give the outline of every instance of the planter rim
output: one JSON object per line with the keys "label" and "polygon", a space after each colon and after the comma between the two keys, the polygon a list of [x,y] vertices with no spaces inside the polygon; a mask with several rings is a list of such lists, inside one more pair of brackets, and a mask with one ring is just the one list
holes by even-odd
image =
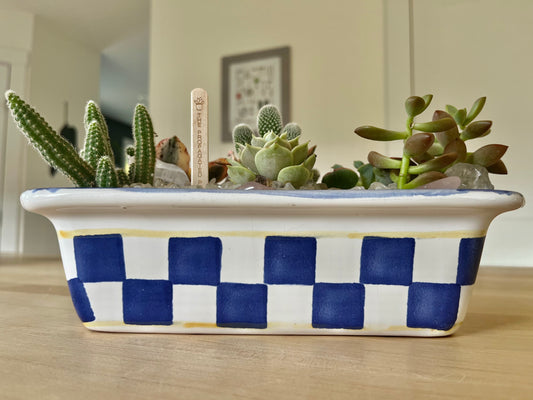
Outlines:
{"label": "planter rim", "polygon": [[331,206],[342,208],[413,208],[415,202],[417,207],[434,208],[461,208],[496,209],[502,212],[516,209],[524,206],[524,198],[520,193],[501,190],[368,190],[262,190],[180,189],[135,188],[44,188],[25,191],[20,198],[23,206],[27,211],[42,212],[48,209],[62,209],[86,207],[100,207],[122,209],[126,207],[161,207],[166,206],[176,208],[235,208],[252,207],[283,208],[304,207],[309,208]]}

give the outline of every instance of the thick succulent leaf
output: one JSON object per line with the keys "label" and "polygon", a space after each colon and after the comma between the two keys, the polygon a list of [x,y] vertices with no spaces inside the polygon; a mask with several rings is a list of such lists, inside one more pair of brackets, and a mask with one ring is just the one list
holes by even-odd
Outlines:
{"label": "thick succulent leaf", "polygon": [[467,113],[465,108],[461,109],[459,109],[453,116],[453,117],[457,124],[458,125],[462,127],[464,126],[464,122],[466,118]]}
{"label": "thick succulent leaf", "polygon": [[263,148],[256,154],[255,163],[259,174],[271,180],[277,180],[277,177],[280,170],[293,164],[293,158],[290,150],[278,144],[273,144],[272,146]]}
{"label": "thick succulent leaf", "polygon": [[446,105],[445,108],[447,113],[451,116],[452,116],[458,111],[457,108],[452,105]]}
{"label": "thick succulent leaf", "polygon": [[457,160],[457,153],[445,153],[443,155],[418,165],[409,167],[408,172],[410,174],[422,174],[429,171],[437,171],[443,169],[451,164]]}
{"label": "thick succulent leaf", "polygon": [[[353,164],[356,169],[358,169],[365,164],[362,161],[358,160],[356,161],[354,161]],[[334,168],[335,168],[335,166],[331,167]]]}
{"label": "thick succulent leaf", "polygon": [[428,94],[421,97],[424,99],[425,105],[423,112],[430,104],[433,98],[433,96],[432,94]]}
{"label": "thick succulent leaf", "polygon": [[252,171],[244,167],[231,165],[229,166],[227,171],[229,180],[234,183],[239,184],[243,184],[247,182],[255,180],[256,176]]}
{"label": "thick succulent leaf", "polygon": [[417,133],[413,135],[405,141],[403,151],[406,156],[411,157],[415,157],[423,155],[431,147],[435,140],[434,134],[422,132],[424,133]]}
{"label": "thick succulent leaf", "polygon": [[456,125],[454,120],[450,118],[444,118],[436,120],[429,122],[421,123],[417,123],[413,124],[413,128],[420,131],[425,132],[441,132],[446,131],[451,129]]}
{"label": "thick succulent leaf", "polygon": [[[455,140],[460,136],[458,128],[455,122],[452,127],[446,130],[442,131],[436,131],[435,134],[437,141],[441,144],[443,148],[449,143]],[[436,110],[433,115],[433,121],[444,119],[449,119],[453,121],[453,118],[448,113],[441,110]]]}
{"label": "thick succulent leaf", "polygon": [[404,185],[403,189],[414,189],[418,187],[440,179],[446,178],[446,175],[440,172],[436,171],[431,171],[422,174],[418,176]]}
{"label": "thick succulent leaf", "polygon": [[409,117],[414,117],[418,115],[424,111],[426,107],[426,103],[424,99],[422,97],[416,96],[411,96],[406,99],[405,104],[405,108],[406,112]]}
{"label": "thick succulent leaf", "polygon": [[507,168],[503,161],[502,160],[498,160],[497,162],[487,167],[486,168],[489,173],[506,175],[508,173]]}
{"label": "thick succulent leaf", "polygon": [[240,160],[243,165],[255,173],[258,173],[257,166],[256,168],[255,161],[255,157],[257,153],[261,150],[261,148],[253,146],[247,144],[243,151],[241,152],[240,156]]}
{"label": "thick succulent leaf", "polygon": [[479,114],[482,110],[484,106],[486,101],[486,97],[481,97],[476,100],[473,104],[464,121],[464,125],[467,125],[471,123]]}
{"label": "thick succulent leaf", "polygon": [[485,167],[488,167],[498,162],[508,149],[508,146],[499,144],[491,144],[482,147],[475,151],[471,156],[471,162]]}
{"label": "thick succulent leaf", "polygon": [[295,165],[286,167],[279,171],[277,180],[282,183],[290,183],[297,189],[306,183],[310,179],[311,175],[310,171],[302,165]]}
{"label": "thick succulent leaf", "polygon": [[342,168],[337,168],[333,171],[326,174],[324,176],[322,179],[322,183],[326,184],[328,188],[348,189],[353,188],[357,184],[359,177],[356,172],[350,169],[340,167]]}
{"label": "thick succulent leaf", "polygon": [[304,167],[305,167],[310,170],[312,170],[315,164],[317,156],[315,155],[317,154],[311,154],[303,163]]}
{"label": "thick succulent leaf", "polygon": [[267,141],[262,137],[258,136],[253,136],[251,140],[251,145],[253,146],[260,147],[264,147]]}
{"label": "thick succulent leaf", "polygon": [[268,131],[263,137],[263,138],[265,141],[267,143],[276,139],[280,137],[272,131]]}
{"label": "thick succulent leaf", "polygon": [[473,122],[467,126],[460,136],[462,140],[468,140],[484,136],[490,131],[492,125],[492,121],[481,120]]}
{"label": "thick succulent leaf", "polygon": [[364,125],[366,126],[361,126],[355,129],[355,133],[361,137],[372,140],[381,141],[385,141],[402,140],[408,137],[408,132],[401,132],[384,129],[372,126]]}
{"label": "thick succulent leaf", "polygon": [[359,180],[365,189],[368,189],[371,184],[375,179],[374,172],[374,170],[378,170],[380,169],[376,168],[370,164],[365,164],[358,169],[359,176]]}
{"label": "thick succulent leaf", "polygon": [[457,155],[457,162],[463,162],[466,160],[467,154],[467,149],[465,144],[463,140],[459,139],[456,140],[448,144],[444,150],[444,153],[456,153]]}
{"label": "thick succulent leaf", "polygon": [[299,137],[295,137],[294,139],[290,139],[289,142],[290,147],[291,149],[294,148],[299,145]]}
{"label": "thick succulent leaf", "polygon": [[399,169],[401,165],[401,160],[393,159],[372,150],[368,155],[368,160],[370,164],[377,168],[386,169]]}
{"label": "thick succulent leaf", "polygon": [[301,164],[308,156],[308,144],[309,142],[305,143],[303,143],[300,145],[291,150],[293,157],[293,163],[296,164]]}

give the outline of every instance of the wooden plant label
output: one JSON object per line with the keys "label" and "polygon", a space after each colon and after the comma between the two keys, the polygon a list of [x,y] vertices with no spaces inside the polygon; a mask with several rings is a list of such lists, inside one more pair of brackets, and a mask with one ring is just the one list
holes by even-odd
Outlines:
{"label": "wooden plant label", "polygon": [[208,96],[206,90],[199,88],[191,90],[191,148],[192,152],[191,156],[191,185],[198,185],[204,188],[209,181],[208,172],[209,147],[208,149]]}

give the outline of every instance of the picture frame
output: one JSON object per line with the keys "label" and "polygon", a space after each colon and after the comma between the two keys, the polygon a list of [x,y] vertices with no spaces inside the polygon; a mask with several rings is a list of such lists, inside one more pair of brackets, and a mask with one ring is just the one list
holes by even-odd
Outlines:
{"label": "picture frame", "polygon": [[240,123],[247,123],[256,131],[256,118],[258,110],[265,104],[275,104],[280,110],[284,121],[290,121],[290,46],[276,48],[229,56],[222,58],[222,142],[232,142],[232,131],[234,126]]}

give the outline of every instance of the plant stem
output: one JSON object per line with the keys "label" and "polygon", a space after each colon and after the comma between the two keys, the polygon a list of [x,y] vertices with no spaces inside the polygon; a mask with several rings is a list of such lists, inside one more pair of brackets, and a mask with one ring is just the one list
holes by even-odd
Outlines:
{"label": "plant stem", "polygon": [[[399,189],[404,189],[407,182],[408,173],[408,169],[410,164],[410,157],[404,154],[403,153],[400,169],[399,177],[397,185]],[[408,138],[412,136],[412,131],[413,117],[408,117],[406,125],[406,130],[408,134],[404,140],[404,144]]]}

